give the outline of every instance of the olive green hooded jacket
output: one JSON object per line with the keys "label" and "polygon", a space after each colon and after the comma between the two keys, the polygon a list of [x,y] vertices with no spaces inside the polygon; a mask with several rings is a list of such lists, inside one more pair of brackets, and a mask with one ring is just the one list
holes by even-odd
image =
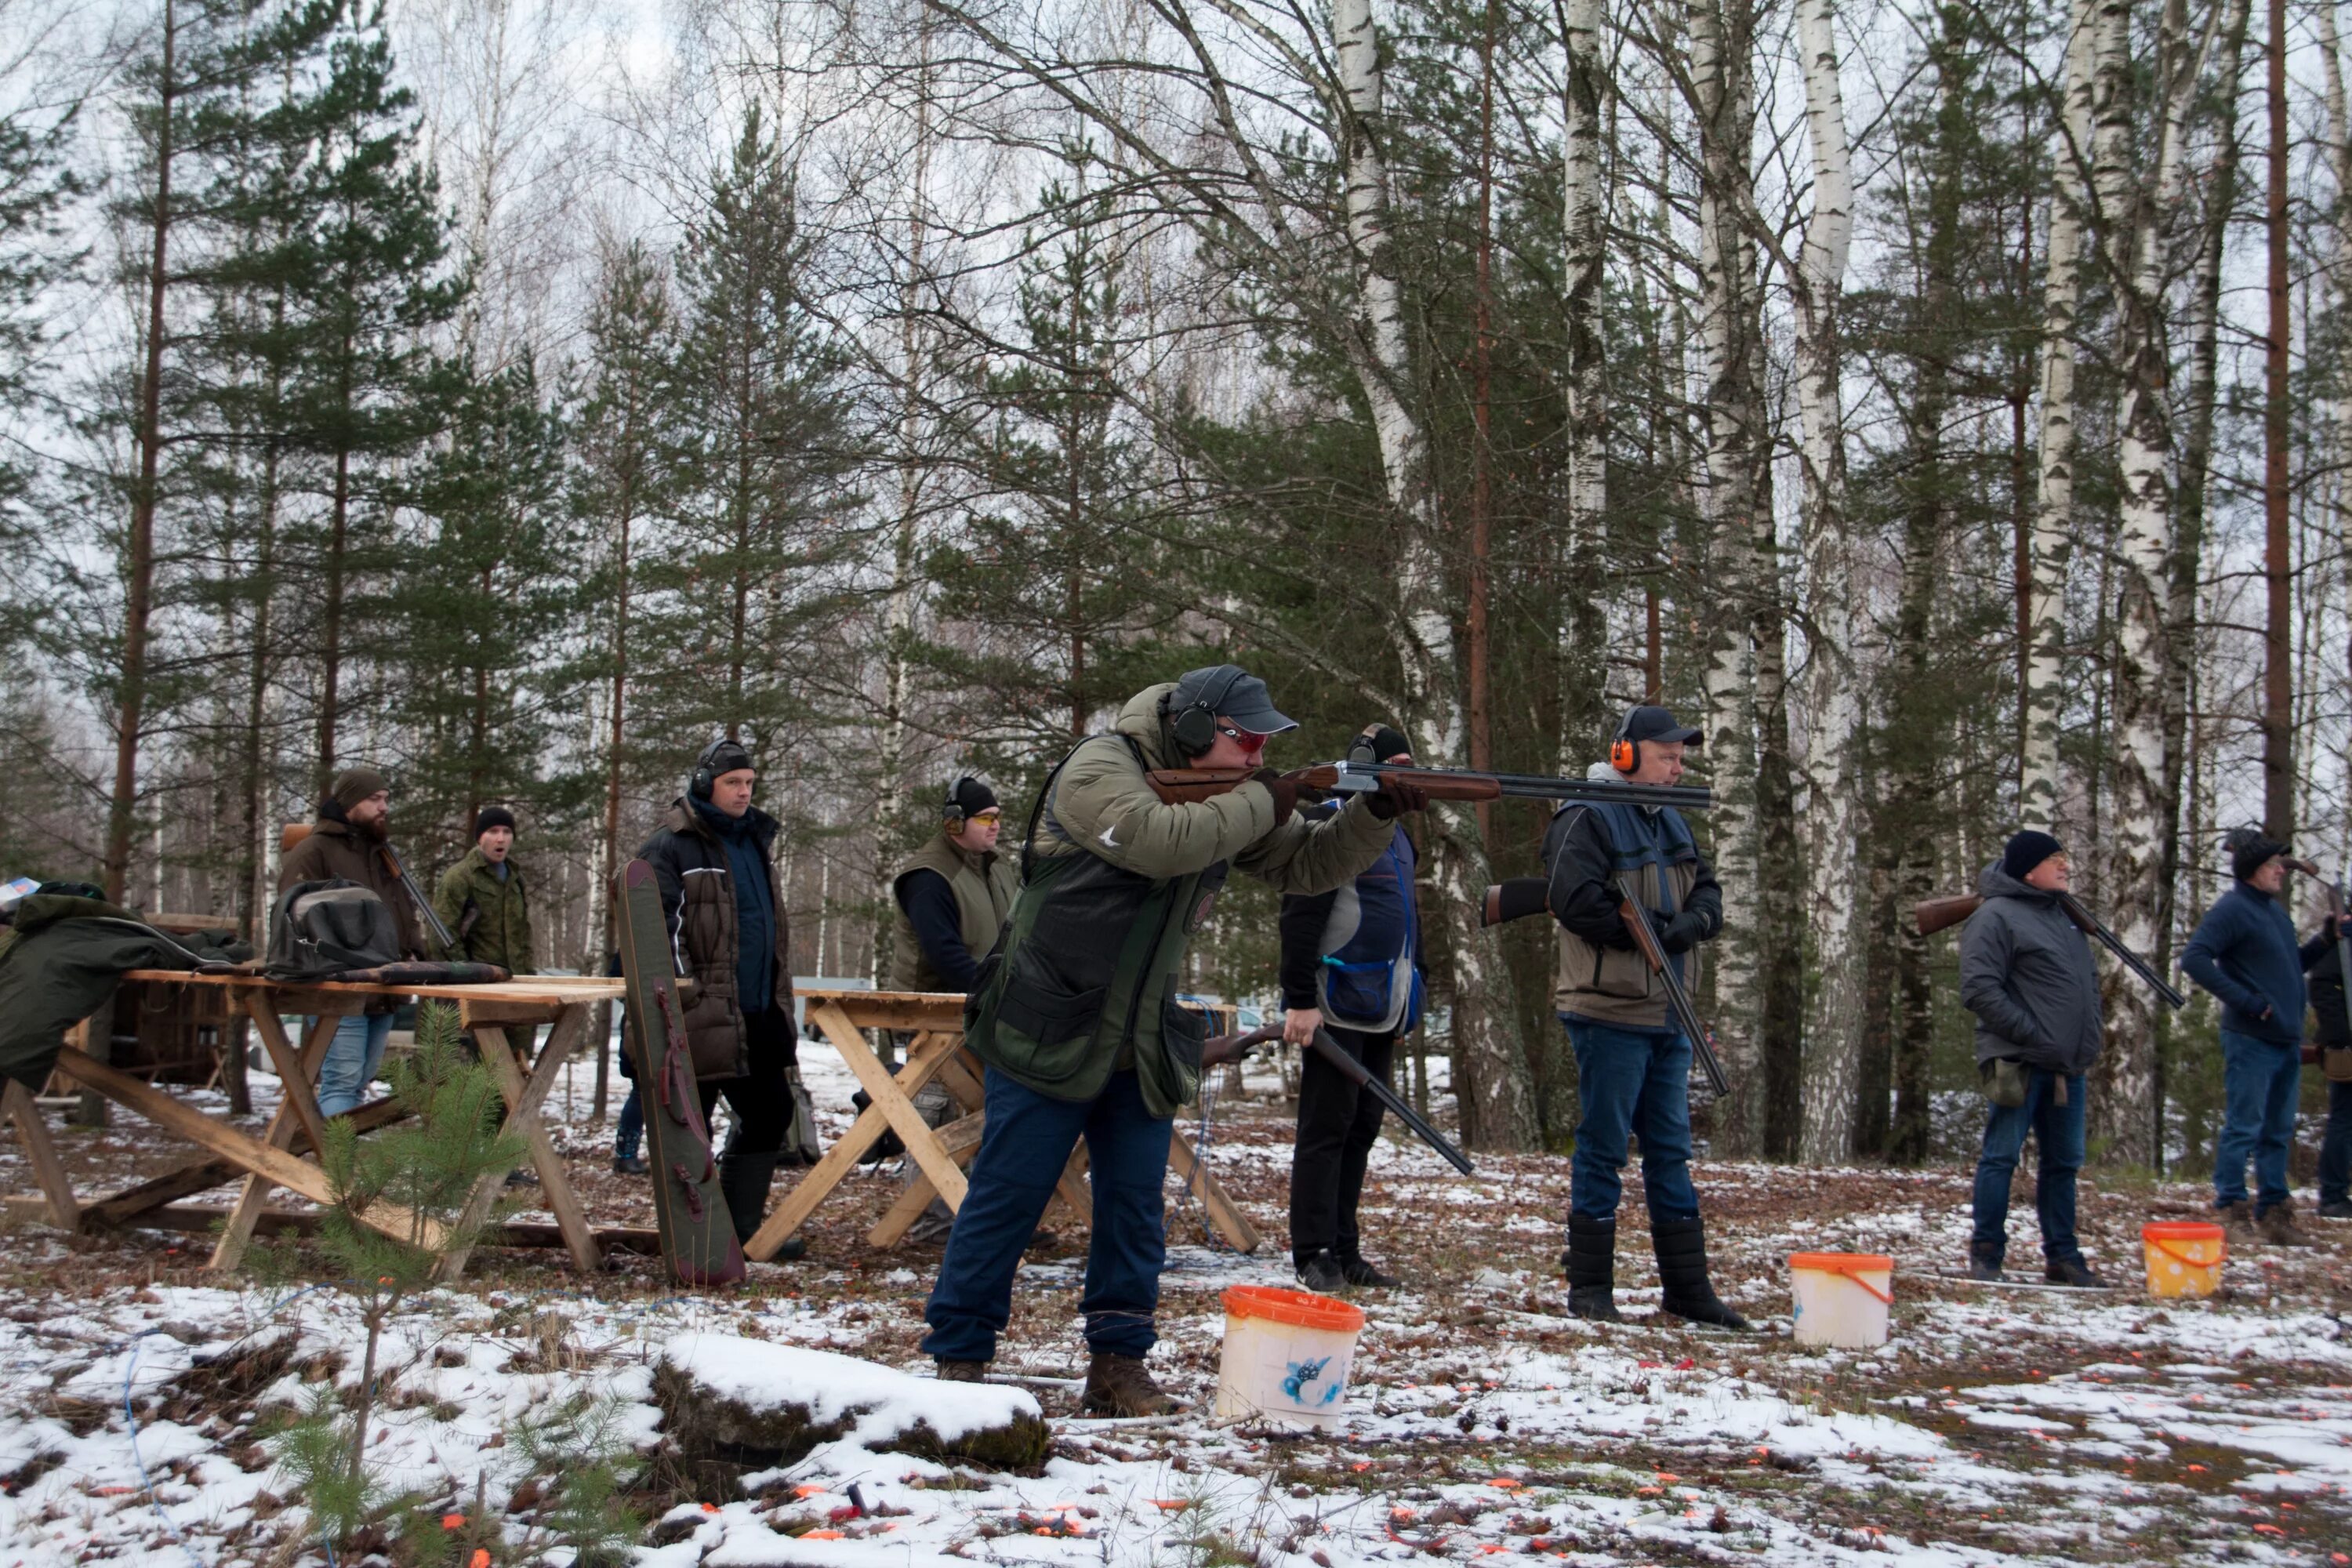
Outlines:
{"label": "olive green hooded jacket", "polygon": [[1308,894],[1344,886],[1384,854],[1394,829],[1358,798],[1320,822],[1295,814],[1277,827],[1272,791],[1255,782],[1200,803],[1163,804],[1147,783],[1147,771],[1190,766],[1168,735],[1162,702],[1174,685],[1162,683],[1139,693],[1123,707],[1111,733],[1082,741],[1049,781],[1029,835],[1023,879],[999,949],[985,964],[967,1013],[968,1037],[984,1061],[1037,1092],[1069,1100],[1092,1099],[1126,1065],[1135,1067],[1149,1112],[1170,1117],[1197,1091],[1202,1024],[1175,1002],[1190,936],[1206,922],[1230,866],[1265,880],[1281,892]]}

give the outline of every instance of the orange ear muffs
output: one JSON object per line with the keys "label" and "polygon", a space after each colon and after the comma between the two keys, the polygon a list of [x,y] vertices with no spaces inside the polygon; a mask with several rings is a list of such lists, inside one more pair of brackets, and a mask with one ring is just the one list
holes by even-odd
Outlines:
{"label": "orange ear muffs", "polygon": [[1624,737],[1622,731],[1612,742],[1609,754],[1610,764],[1617,771],[1629,774],[1636,771],[1639,765],[1639,742]]}

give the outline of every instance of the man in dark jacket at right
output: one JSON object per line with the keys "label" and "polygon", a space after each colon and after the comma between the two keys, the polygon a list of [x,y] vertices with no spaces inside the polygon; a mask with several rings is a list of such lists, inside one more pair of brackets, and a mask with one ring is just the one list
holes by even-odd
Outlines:
{"label": "man in dark jacket at right", "polygon": [[2347,1013],[2344,979],[2343,943],[2336,918],[2331,916],[2321,934],[2304,945],[2305,977],[2315,1023],[2315,1054],[2326,1078],[2328,1109],[2317,1168],[2319,1198],[2315,1213],[2323,1219],[2352,1219],[2352,1013]]}
{"label": "man in dark jacket at right", "polygon": [[[2265,1240],[2281,1247],[2311,1245],[2294,1222],[2287,1172],[2300,1088],[2300,1051],[2305,1006],[2302,956],[2291,917],[2281,899],[2290,847],[2253,829],[2239,829],[2225,840],[2235,884],[2209,910],[2181,953],[2180,968],[2223,1004],[2220,1037],[2224,1059],[2225,1123],[2216,1142],[2215,1206],[2233,1242]],[[2245,1173],[2252,1155],[2257,1190],[2250,1209]]]}
{"label": "man in dark jacket at right", "polygon": [[2080,1250],[2076,1234],[2076,1177],[2085,1157],[2086,1072],[2100,1052],[2103,1035],[2098,976],[2086,935],[2074,925],[2056,896],[2069,888],[2070,863],[2058,839],[2044,832],[2025,828],[2011,837],[2000,860],[1985,868],[1979,880],[1983,902],[1963,930],[1960,945],[1960,992],[1963,1004],[1977,1017],[1976,1055],[1990,1101],[1974,1185],[1969,1278],[1993,1282],[2001,1279],[2011,1181],[2028,1131],[2035,1133],[2040,1152],[2036,1200],[2048,1280],[2066,1286],[2104,1288]]}
{"label": "man in dark jacket at right", "polygon": [[[748,1242],[762,1219],[773,1173],[799,1119],[797,1053],[786,915],[772,857],[779,821],[751,804],[757,773],[749,752],[732,739],[721,739],[700,753],[688,786],[637,854],[655,870],[676,963],[695,986],[682,1019],[708,1121],[722,1093],[736,1113],[739,1132],[720,1160],[720,1184],[738,1237]],[[802,1256],[806,1244],[794,1237],[775,1256],[785,1261]]]}

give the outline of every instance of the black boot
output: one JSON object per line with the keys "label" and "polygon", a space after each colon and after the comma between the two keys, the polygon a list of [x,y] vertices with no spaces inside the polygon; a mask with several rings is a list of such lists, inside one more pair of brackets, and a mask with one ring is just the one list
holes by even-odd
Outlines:
{"label": "black boot", "polygon": [[1344,1289],[1349,1283],[1339,1263],[1328,1249],[1318,1249],[1297,1260],[1296,1267],[1297,1277],[1307,1291],[1328,1295]]}
{"label": "black boot", "polygon": [[1695,1323],[1748,1332],[1752,1328],[1743,1317],[1717,1298],[1709,1281],[1702,1220],[1696,1218],[1653,1221],[1652,1231],[1662,1287],[1662,1310]]}
{"label": "black boot", "polygon": [[[738,1152],[731,1150],[719,1160],[720,1193],[727,1204],[739,1241],[748,1245],[764,1218],[769,1193],[779,1157],[775,1152],[759,1153]],[[794,1236],[782,1243],[771,1261],[788,1262],[795,1260],[806,1253],[805,1240]]]}
{"label": "black boot", "polygon": [[1615,1218],[1598,1219],[1570,1215],[1569,1225],[1569,1247],[1561,1259],[1570,1289],[1570,1310],[1574,1317],[1607,1322],[1623,1321],[1613,1302],[1613,1259],[1616,1228]]}
{"label": "black boot", "polygon": [[1981,1282],[1998,1282],[2003,1279],[2002,1268],[2005,1248],[2000,1245],[1972,1240],[1969,1247],[1968,1279]]}

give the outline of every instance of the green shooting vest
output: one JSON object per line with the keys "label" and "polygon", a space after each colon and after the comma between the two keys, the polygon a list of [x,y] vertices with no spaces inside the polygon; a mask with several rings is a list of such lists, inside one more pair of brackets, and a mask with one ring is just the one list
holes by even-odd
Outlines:
{"label": "green shooting vest", "polygon": [[943,833],[932,837],[892,879],[896,939],[889,980],[894,991],[944,992],[958,990],[937,970],[923,949],[904,908],[896,896],[898,884],[912,872],[929,870],[946,879],[956,901],[961,942],[977,961],[992,948],[1008,913],[1018,881],[1011,860],[999,851],[979,858],[956,847]]}
{"label": "green shooting vest", "polygon": [[966,1041],[991,1068],[1038,1093],[1064,1101],[1089,1101],[1103,1092],[1114,1072],[1133,1066],[1149,1114],[1171,1118],[1197,1094],[1206,1016],[1179,1005],[1177,982],[1190,938],[1208,919],[1229,870],[1225,862],[1172,879],[1148,879],[1086,851],[1041,859],[1030,850],[1034,831],[1061,773],[1059,764],[1042,790],[1024,836],[1019,884],[1001,944],[981,965],[978,985],[966,1003]]}

